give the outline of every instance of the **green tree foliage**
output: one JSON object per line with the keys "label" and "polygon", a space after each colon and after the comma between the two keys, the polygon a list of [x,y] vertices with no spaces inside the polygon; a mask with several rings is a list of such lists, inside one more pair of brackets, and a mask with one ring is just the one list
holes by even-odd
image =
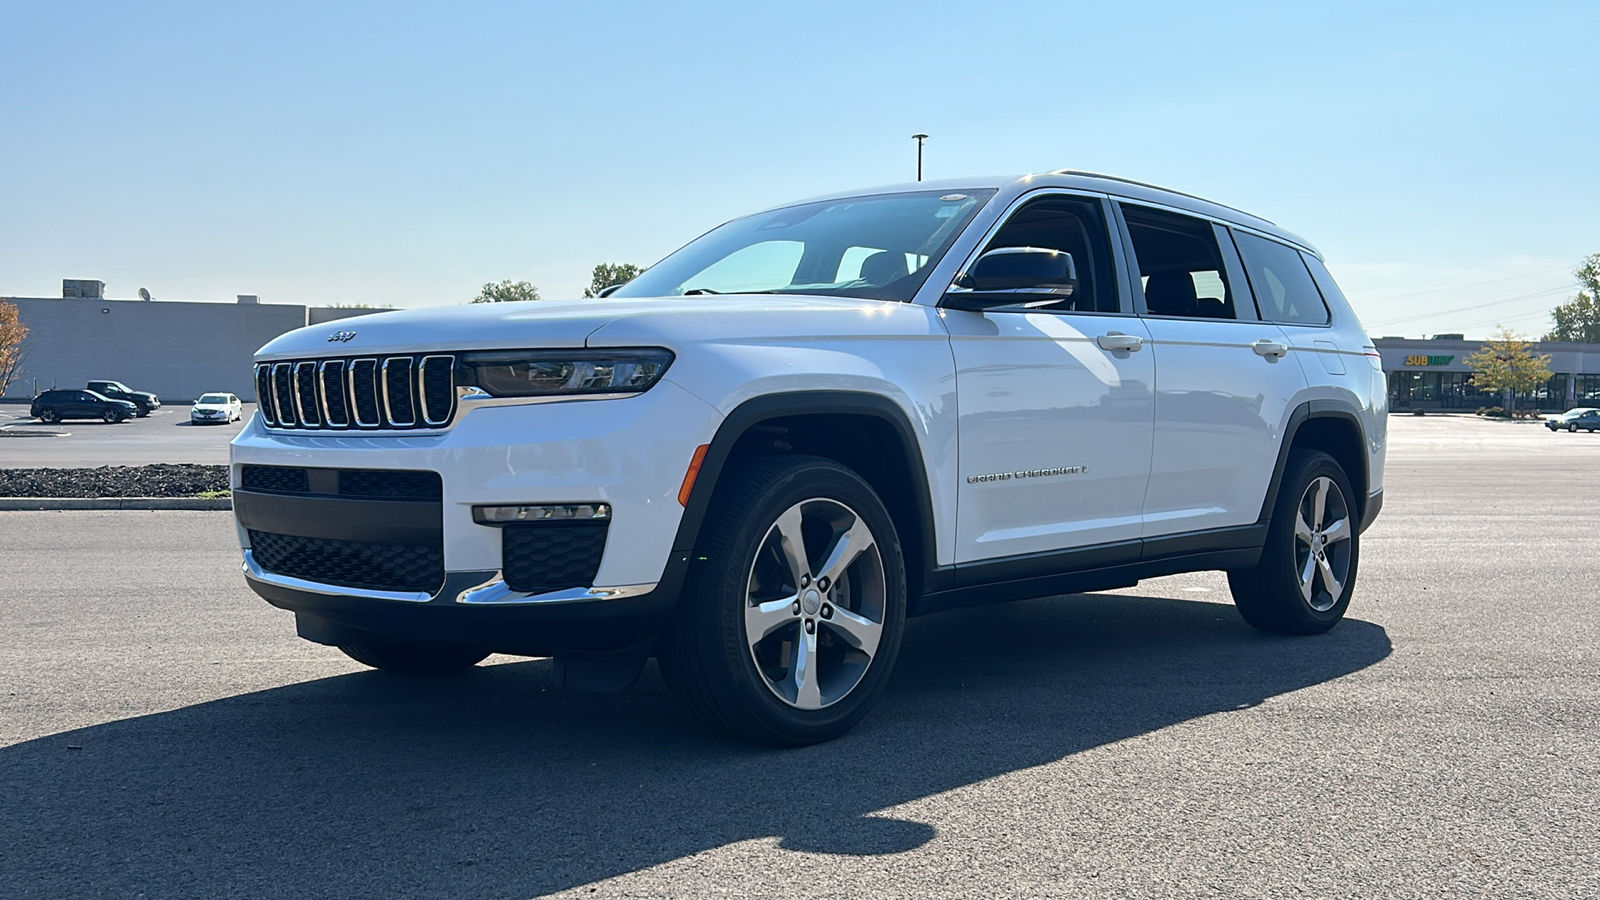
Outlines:
{"label": "green tree foliage", "polygon": [[584,295],[587,299],[599,296],[600,292],[610,286],[623,284],[633,279],[644,271],[644,267],[626,263],[615,264],[609,263],[602,263],[595,266],[592,275],[591,286],[585,290]]}
{"label": "green tree foliage", "polygon": [[1550,356],[1532,354],[1532,344],[1508,329],[1501,328],[1496,338],[1489,340],[1483,349],[1467,357],[1464,362],[1475,370],[1471,382],[1484,390],[1508,395],[1512,392],[1534,391],[1544,385],[1552,376],[1549,368]]}
{"label": "green tree foliage", "polygon": [[24,354],[24,344],[29,329],[20,321],[18,305],[0,301],[0,395],[3,395],[20,367]]}
{"label": "green tree foliage", "polygon": [[1568,301],[1555,307],[1552,311],[1555,329],[1544,337],[1545,341],[1569,341],[1589,343],[1600,343],[1600,254],[1594,254],[1587,257],[1574,271],[1574,276],[1581,286],[1579,292]]}
{"label": "green tree foliage", "polygon": [[541,299],[538,289],[530,282],[505,280],[498,284],[486,283],[478,295],[470,302],[475,303],[534,301]]}

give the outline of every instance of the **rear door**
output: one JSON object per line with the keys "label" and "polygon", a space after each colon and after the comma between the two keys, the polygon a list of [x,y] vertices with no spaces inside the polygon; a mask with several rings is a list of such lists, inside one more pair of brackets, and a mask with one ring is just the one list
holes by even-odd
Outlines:
{"label": "rear door", "polygon": [[[1259,518],[1292,402],[1307,384],[1297,362],[1288,358],[1288,339],[1276,324],[1260,321],[1231,239],[1221,224],[1183,212],[1124,201],[1117,203],[1132,264],[1132,290],[1150,333],[1156,374],[1152,471],[1143,507],[1146,539],[1255,523]],[[1150,556],[1181,549],[1156,543],[1145,549]]]}
{"label": "rear door", "polygon": [[[951,337],[957,379],[959,469],[956,561],[960,563],[1049,552],[1095,544],[1128,542],[1130,556],[1137,556],[1141,504],[1150,467],[1154,364],[1144,348],[1149,334],[1134,313],[1124,277],[1119,276],[1113,250],[1114,227],[1107,197],[1041,190],[1019,199],[967,265],[985,250],[1033,245],[1072,253],[1080,284],[1072,297],[1045,307],[1008,307],[977,312],[948,309],[941,311]],[[1046,570],[1054,564],[1048,559],[1034,558]]]}

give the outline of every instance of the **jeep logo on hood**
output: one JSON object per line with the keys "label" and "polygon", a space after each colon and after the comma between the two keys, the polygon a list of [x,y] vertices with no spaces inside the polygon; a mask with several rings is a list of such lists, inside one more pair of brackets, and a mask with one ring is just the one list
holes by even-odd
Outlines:
{"label": "jeep logo on hood", "polygon": [[356,336],[356,332],[352,331],[336,331],[327,338],[327,342],[334,342],[347,343]]}

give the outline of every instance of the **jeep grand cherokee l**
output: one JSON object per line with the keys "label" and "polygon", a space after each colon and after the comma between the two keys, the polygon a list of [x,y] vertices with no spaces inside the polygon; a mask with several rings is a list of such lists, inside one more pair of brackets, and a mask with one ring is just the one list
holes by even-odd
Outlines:
{"label": "jeep grand cherokee l", "polygon": [[1241,616],[1264,630],[1308,635],[1331,628],[1347,610],[1357,577],[1360,534],[1382,506],[1386,398],[1378,355],[1312,245],[1266,220],[1194,197],[1110,177],[1063,171],[1018,179],[924,183],[821,198],[742,217],[704,234],[603,299],[406,310],[366,317],[338,332],[306,327],[270,342],[255,357],[259,411],[232,444],[232,485],[246,580],[266,601],[295,613],[299,634],[383,670],[436,674],[470,667],[492,652],[555,657],[572,684],[624,687],[654,655],[670,687],[707,723],[748,739],[788,746],[828,739],[853,727],[879,696],[894,665],[906,618],[958,606],[1129,586],[1144,578],[1194,570],[1225,570]]}

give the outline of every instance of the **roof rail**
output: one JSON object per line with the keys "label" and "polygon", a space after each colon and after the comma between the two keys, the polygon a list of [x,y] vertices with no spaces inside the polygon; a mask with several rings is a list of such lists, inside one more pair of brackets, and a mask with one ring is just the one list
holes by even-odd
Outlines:
{"label": "roof rail", "polygon": [[1065,175],[1089,177],[1112,181],[1161,191],[1189,198],[1233,211],[1276,226],[1277,223],[1258,215],[1196,195],[1127,178],[1099,173],[1064,168],[1050,171],[1050,175]]}

